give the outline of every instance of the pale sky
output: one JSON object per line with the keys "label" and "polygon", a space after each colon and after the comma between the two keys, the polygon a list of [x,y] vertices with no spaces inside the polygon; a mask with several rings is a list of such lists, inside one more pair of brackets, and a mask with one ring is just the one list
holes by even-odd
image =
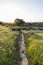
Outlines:
{"label": "pale sky", "polygon": [[28,22],[32,21],[30,22],[34,21],[39,22],[37,21],[42,22],[43,20],[43,0],[0,0],[0,21],[2,21],[6,22],[4,21],[8,22],[12,22],[17,18],[23,19],[24,21]]}

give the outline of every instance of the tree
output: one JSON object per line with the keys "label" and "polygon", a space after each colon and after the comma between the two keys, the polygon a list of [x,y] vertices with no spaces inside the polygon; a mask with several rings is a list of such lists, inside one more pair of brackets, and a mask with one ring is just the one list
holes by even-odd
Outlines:
{"label": "tree", "polygon": [[3,24],[0,20],[0,25],[2,25]]}
{"label": "tree", "polygon": [[14,24],[18,26],[20,26],[25,23],[22,19],[17,19],[19,18],[15,19]]}

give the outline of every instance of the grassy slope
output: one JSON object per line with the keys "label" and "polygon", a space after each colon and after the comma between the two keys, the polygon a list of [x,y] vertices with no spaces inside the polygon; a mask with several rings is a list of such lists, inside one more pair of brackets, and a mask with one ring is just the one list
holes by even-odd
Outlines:
{"label": "grassy slope", "polygon": [[28,60],[29,61],[29,65],[43,65],[43,31],[37,30],[35,31],[24,31],[25,41],[26,47],[26,51],[27,53],[26,52]]}
{"label": "grassy slope", "polygon": [[[19,65],[19,56],[18,49],[19,49],[17,40],[18,36],[19,33],[17,32],[12,32],[10,29],[3,26],[0,26],[0,65]],[[18,62],[17,63],[17,61],[18,61]]]}

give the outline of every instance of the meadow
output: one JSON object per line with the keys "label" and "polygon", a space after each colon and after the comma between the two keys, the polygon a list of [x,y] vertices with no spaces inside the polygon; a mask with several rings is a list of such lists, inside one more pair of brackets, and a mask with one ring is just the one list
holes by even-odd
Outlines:
{"label": "meadow", "polygon": [[[4,26],[0,26],[0,65],[19,65],[19,54],[18,50],[19,52],[18,40],[17,42],[19,32],[15,31],[14,32],[9,29],[11,28],[7,27],[7,28]],[[17,61],[18,61],[18,62],[17,63]]]}
{"label": "meadow", "polygon": [[[18,39],[20,31],[12,31],[10,27],[1,26],[0,24],[0,65],[19,65],[20,63],[20,59],[19,46]],[[28,61],[28,65],[43,65],[43,31],[41,30],[22,30],[23,35],[24,33],[24,38],[26,49],[26,54]]]}
{"label": "meadow", "polygon": [[43,65],[43,31],[37,30],[31,30],[29,31],[23,31],[25,40],[26,48],[26,55],[28,59],[29,64],[27,65]]}

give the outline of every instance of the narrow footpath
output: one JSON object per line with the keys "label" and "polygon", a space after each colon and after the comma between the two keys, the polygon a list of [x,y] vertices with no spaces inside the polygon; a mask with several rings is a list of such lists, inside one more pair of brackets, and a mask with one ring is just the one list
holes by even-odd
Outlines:
{"label": "narrow footpath", "polygon": [[28,65],[28,61],[26,55],[26,49],[24,41],[24,36],[22,32],[21,32],[19,36],[19,40],[20,50],[19,49],[20,53],[20,56],[21,60],[20,65]]}

